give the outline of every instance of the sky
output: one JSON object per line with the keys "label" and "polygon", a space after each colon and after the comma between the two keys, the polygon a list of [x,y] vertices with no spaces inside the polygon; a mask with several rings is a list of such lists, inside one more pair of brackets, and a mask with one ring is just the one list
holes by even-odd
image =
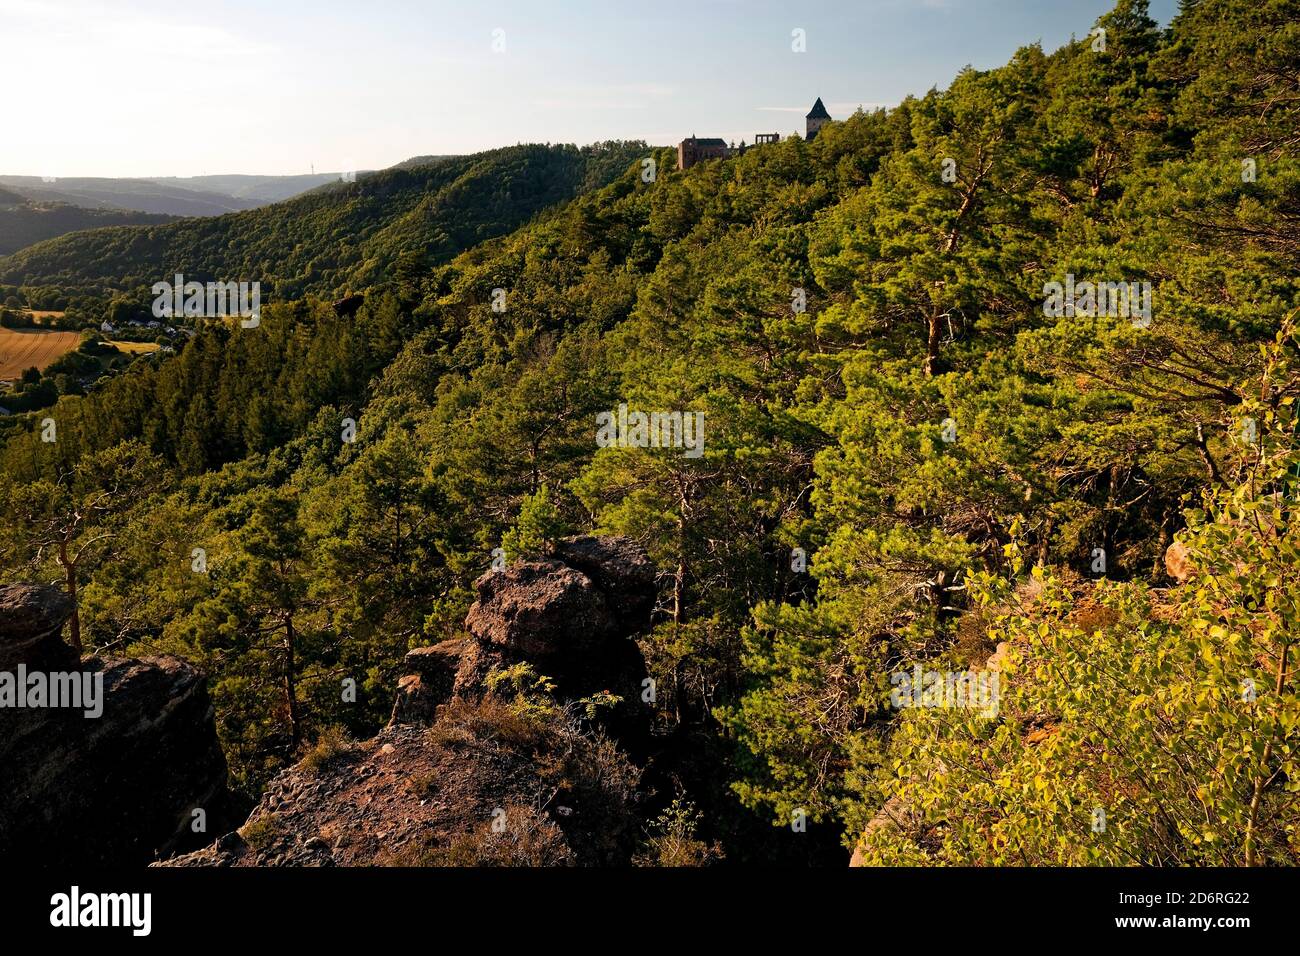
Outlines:
{"label": "sky", "polygon": [[[0,0],[0,73],[6,117],[0,140],[0,174],[66,177],[306,173],[378,169],[417,155],[466,153],[523,142],[575,142],[633,138],[668,146],[691,134],[751,141],[755,132],[802,132],[804,116],[819,95],[834,118],[947,85],[963,66],[999,67],[1022,45],[1040,41],[1048,52],[1087,32],[1114,0],[471,0],[274,0]],[[1175,13],[1178,0],[1151,0],[1151,15],[1164,26]],[[805,50],[796,53],[795,31],[802,31]]]}

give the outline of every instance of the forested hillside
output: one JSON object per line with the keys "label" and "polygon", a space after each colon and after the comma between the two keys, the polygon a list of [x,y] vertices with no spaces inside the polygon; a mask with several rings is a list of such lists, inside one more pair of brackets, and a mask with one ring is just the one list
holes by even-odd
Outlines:
{"label": "forested hillside", "polygon": [[[809,858],[888,864],[1295,864],[1300,851],[1297,753],[1300,544],[1297,540],[1300,248],[1300,25],[1293,0],[1199,0],[1160,31],[1141,0],[1121,0],[1093,34],[1052,53],[1028,45],[1001,69],[961,72],[946,89],[681,173],[670,150],[520,148],[396,172],[234,217],[63,238],[0,262],[0,281],[135,289],[170,273],[261,278],[277,290],[257,329],[205,329],[171,361],[134,367],[92,395],[59,400],[56,443],[24,420],[0,453],[4,580],[67,580],[79,596],[79,634],[87,646],[178,653],[209,672],[222,741],[239,784],[254,794],[306,737],[372,733],[385,721],[403,651],[459,634],[475,580],[503,546],[507,562],[580,530],[623,534],[642,543],[659,569],[660,604],[643,648],[658,690],[658,810],[675,798],[681,831],[739,861]],[[597,445],[597,414],[629,409],[703,414],[703,452]],[[989,711],[898,704],[899,677],[916,671],[996,676],[1001,701]],[[1135,298],[1053,310],[1051,289],[1088,282],[1148,289],[1149,312]],[[366,291],[355,319],[301,294]],[[487,238],[583,187],[596,187],[505,236]],[[339,700],[339,678],[359,681],[358,702]]]}
{"label": "forested hillside", "polygon": [[74,237],[39,245],[0,262],[0,282],[31,286],[58,286],[67,292],[130,293],[146,299],[151,284],[178,272],[198,281],[260,281],[264,299],[284,300],[345,287],[365,286],[387,277],[391,270],[428,268],[478,242],[512,230],[543,209],[606,182],[645,148],[636,144],[608,143],[584,148],[535,145],[512,147],[475,155],[361,175],[356,182],[331,184],[282,203],[224,216],[190,219],[162,227]]}
{"label": "forested hillside", "polygon": [[203,188],[193,183],[184,184],[179,180],[156,180],[136,178],[68,177],[43,177],[12,175],[0,175],[0,186],[36,202],[53,202],[106,211],[144,213],[173,216],[210,216],[254,208],[262,203],[253,198],[238,197],[223,190]]}
{"label": "forested hillside", "polygon": [[170,222],[173,217],[124,211],[89,209],[63,203],[33,201],[0,187],[0,256],[8,255],[30,245],[75,231],[119,225],[156,225]]}

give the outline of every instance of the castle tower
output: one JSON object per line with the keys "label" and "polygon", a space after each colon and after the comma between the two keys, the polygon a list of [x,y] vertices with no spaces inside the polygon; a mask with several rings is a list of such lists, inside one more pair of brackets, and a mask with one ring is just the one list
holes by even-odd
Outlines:
{"label": "castle tower", "polygon": [[819,96],[806,117],[806,140],[812,140],[823,125],[831,118]]}

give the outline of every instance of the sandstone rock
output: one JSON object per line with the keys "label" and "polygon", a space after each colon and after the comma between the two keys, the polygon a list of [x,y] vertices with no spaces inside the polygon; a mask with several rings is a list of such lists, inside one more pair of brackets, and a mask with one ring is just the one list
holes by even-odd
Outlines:
{"label": "sandstone rock", "polygon": [[984,667],[990,671],[1000,671],[1007,660],[1010,653],[1010,645],[1007,641],[997,642],[994,653],[988,659]]}
{"label": "sandstone rock", "polygon": [[883,831],[897,831],[899,817],[904,815],[905,808],[900,798],[896,796],[887,801],[867,825],[851,857],[849,865],[852,868],[861,868],[869,865],[864,854],[866,848],[864,844]]}
{"label": "sandstone rock", "polygon": [[487,687],[487,678],[491,671],[507,663],[504,653],[499,649],[473,639],[466,641],[457,671],[453,691],[453,699],[476,700],[482,697]]}
{"label": "sandstone rock", "polygon": [[[470,637],[409,651],[389,727],[341,759],[292,767],[275,778],[245,825],[206,848],[161,864],[181,866],[313,866],[390,864],[545,865],[626,863],[635,848],[638,823],[632,807],[638,771],[623,753],[566,714],[549,715],[546,728],[533,727],[488,690],[487,675],[495,668],[523,661],[556,682],[560,699],[572,700],[607,691],[623,699],[614,712],[603,711],[597,721],[626,754],[638,755],[648,740],[652,711],[640,700],[647,668],[633,637],[648,622],[655,598],[654,566],[634,542],[612,538],[574,538],[558,545],[555,559],[519,563],[478,579],[478,599],[465,619]],[[491,826],[496,811],[506,808],[506,828],[498,833]],[[554,775],[558,760],[565,768],[561,784]]]}
{"label": "sandstone rock", "polygon": [[49,670],[65,670],[75,668],[79,659],[77,652],[62,640],[61,633],[64,624],[72,613],[72,601],[62,589],[48,586],[29,584],[0,585],[0,670],[12,671],[21,663],[32,669]]}
{"label": "sandstone rock", "polygon": [[99,672],[103,680],[103,715],[90,720],[78,709],[0,710],[0,775],[8,778],[0,788],[0,859],[55,865],[139,865],[204,839],[192,831],[193,809],[204,810],[208,832],[225,826],[230,811],[225,761],[217,739],[213,712],[203,677],[185,662],[169,657],[122,660],[88,660],[82,669]]}
{"label": "sandstone rock", "polygon": [[463,657],[455,694],[470,697],[490,666],[524,661],[555,682],[561,699],[577,699],[607,692],[622,699],[620,704],[603,718],[604,727],[635,754],[648,739],[652,712],[642,698],[648,671],[633,637],[648,623],[656,596],[654,567],[640,547],[626,538],[575,537],[559,542],[553,559],[521,563],[483,576],[476,583],[479,599],[471,608],[464,623],[478,645],[477,658]]}
{"label": "sandstone rock", "polygon": [[1167,572],[1177,583],[1185,583],[1195,576],[1195,568],[1192,562],[1190,551],[1181,542],[1175,541],[1167,548],[1164,559]]}
{"label": "sandstone rock", "polygon": [[407,653],[404,659],[407,672],[421,676],[430,692],[442,702],[450,699],[461,662],[469,648],[470,641],[452,639],[432,646],[417,648]]}
{"label": "sandstone rock", "polygon": [[459,670],[472,642],[464,640],[449,640],[433,646],[417,648],[407,653],[404,662],[408,673],[400,678],[390,724],[403,723],[431,723],[436,717],[438,707],[452,699]]}
{"label": "sandstone rock", "polygon": [[176,849],[197,845],[207,838],[192,831],[193,809],[204,810],[209,833],[227,826],[230,809],[224,758],[217,739],[212,708],[201,673],[174,657],[82,660],[58,638],[72,604],[55,589],[18,585],[0,588],[0,643],[7,661],[33,671],[75,674],[82,686],[99,684],[98,717],[86,717],[87,707],[0,708],[0,860],[46,866],[139,866]]}
{"label": "sandstone rock", "polygon": [[560,658],[573,658],[600,644],[614,632],[615,622],[603,595],[585,574],[558,561],[546,560],[518,563],[503,570],[488,572],[475,583],[479,599],[470,609],[465,622],[466,629],[480,641],[497,646],[514,659],[544,663]]}
{"label": "sandstone rock", "polygon": [[555,554],[564,563],[586,574],[604,594],[608,605],[622,627],[628,630],[638,630],[648,626],[656,595],[656,568],[642,549],[630,539],[610,536],[580,536],[564,539],[556,545]]}
{"label": "sandstone rock", "polygon": [[[620,756],[558,723],[532,740],[500,733],[495,721],[518,724],[498,702],[453,703],[434,728],[397,724],[358,746],[350,757],[313,768],[301,763],[278,774],[245,825],[203,849],[157,865],[189,867],[431,865],[553,865],[626,863],[635,847],[639,825],[633,808],[638,772]],[[564,760],[572,790],[557,791],[553,771],[556,760]],[[492,826],[503,809],[500,832]]]}
{"label": "sandstone rock", "polygon": [[431,722],[435,719],[437,705],[441,702],[427,689],[420,674],[407,674],[398,679],[397,692],[389,724]]}
{"label": "sandstone rock", "polygon": [[487,693],[487,675],[494,669],[524,661],[556,684],[560,698],[572,700],[607,692],[621,698],[620,705],[602,718],[603,725],[625,746],[637,753],[648,737],[652,714],[642,698],[648,671],[633,637],[649,623],[656,596],[654,565],[636,543],[624,538],[577,536],[559,542],[553,559],[524,562],[483,575],[476,583],[478,598],[464,621],[471,638],[413,650],[405,656],[407,675],[400,679],[391,724],[436,722],[440,707],[451,701],[477,701]]}

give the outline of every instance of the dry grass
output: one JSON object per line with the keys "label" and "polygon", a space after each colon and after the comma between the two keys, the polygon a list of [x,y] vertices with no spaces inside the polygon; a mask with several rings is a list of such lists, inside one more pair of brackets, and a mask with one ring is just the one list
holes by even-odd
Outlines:
{"label": "dry grass", "polygon": [[342,728],[330,726],[324,729],[315,743],[302,759],[302,766],[309,771],[317,772],[330,766],[342,758],[352,755],[357,751],[357,745]]}
{"label": "dry grass", "polygon": [[157,350],[161,347],[155,342],[139,342],[110,340],[110,344],[114,346],[123,352],[134,354],[142,354],[152,352]]}
{"label": "dry grass", "polygon": [[246,843],[254,849],[264,849],[273,844],[283,834],[283,827],[278,817],[273,813],[247,822],[238,832]]}
{"label": "dry grass", "polygon": [[454,834],[446,844],[430,840],[416,841],[387,854],[381,865],[412,867],[551,867],[572,865],[576,862],[560,827],[534,807],[513,803],[494,809],[491,817],[468,831]]}
{"label": "dry grass", "polygon": [[29,366],[43,370],[61,356],[79,346],[82,338],[78,332],[35,329],[18,329],[0,328],[0,379],[17,379]]}

